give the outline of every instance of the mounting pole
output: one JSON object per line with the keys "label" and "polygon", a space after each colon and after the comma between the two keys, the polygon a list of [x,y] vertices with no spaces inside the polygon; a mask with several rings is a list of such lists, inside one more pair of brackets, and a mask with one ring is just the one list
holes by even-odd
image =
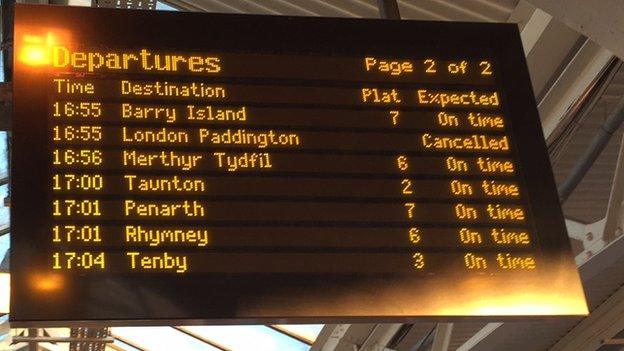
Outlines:
{"label": "mounting pole", "polygon": [[39,330],[36,328],[29,328],[27,332],[28,334],[28,351],[36,351],[38,350],[38,346],[36,340],[35,342],[36,339],[39,335]]}
{"label": "mounting pole", "polygon": [[380,14],[380,18],[385,19],[394,19],[399,20],[401,18],[398,5],[397,0],[377,0],[377,2]]}
{"label": "mounting pole", "polygon": [[624,99],[621,99],[616,105],[612,111],[608,116],[597,133],[581,155],[577,159],[577,161],[567,178],[561,184],[558,188],[558,191],[561,202],[564,203],[578,185],[607,145],[613,135],[624,121]]}

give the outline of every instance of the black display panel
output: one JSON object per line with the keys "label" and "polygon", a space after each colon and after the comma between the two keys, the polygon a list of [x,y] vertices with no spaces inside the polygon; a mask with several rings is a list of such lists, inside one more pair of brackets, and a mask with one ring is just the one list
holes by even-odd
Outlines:
{"label": "black display panel", "polygon": [[26,5],[15,6],[14,104],[12,158],[11,320],[16,325],[225,323],[405,321],[431,317],[580,315],[588,310],[570,249],[516,25],[151,12]]}

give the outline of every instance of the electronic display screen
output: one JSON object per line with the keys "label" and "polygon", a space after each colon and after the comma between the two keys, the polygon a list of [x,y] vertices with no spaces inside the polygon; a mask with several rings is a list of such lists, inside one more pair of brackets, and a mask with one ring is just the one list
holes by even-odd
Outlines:
{"label": "electronic display screen", "polygon": [[17,325],[62,325],[90,321],[111,325],[195,323],[398,321],[432,317],[580,315],[588,311],[570,248],[516,25],[152,12],[27,5],[17,5],[15,15],[12,165],[11,321]]}

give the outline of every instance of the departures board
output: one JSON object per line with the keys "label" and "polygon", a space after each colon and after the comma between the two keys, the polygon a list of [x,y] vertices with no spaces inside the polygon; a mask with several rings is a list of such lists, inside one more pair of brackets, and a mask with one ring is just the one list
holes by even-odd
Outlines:
{"label": "departures board", "polygon": [[566,232],[516,25],[152,12],[21,5],[15,6],[14,111],[12,130],[12,179],[11,320],[18,325],[64,325],[89,321],[109,325],[188,323],[403,321],[431,317],[580,315],[588,311]]}

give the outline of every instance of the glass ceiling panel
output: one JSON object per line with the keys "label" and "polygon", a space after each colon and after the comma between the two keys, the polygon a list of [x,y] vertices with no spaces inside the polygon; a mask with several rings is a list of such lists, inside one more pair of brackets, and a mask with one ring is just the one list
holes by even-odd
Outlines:
{"label": "glass ceiling panel", "polygon": [[265,326],[189,326],[181,328],[191,333],[211,341],[228,349],[239,351],[302,351],[309,350],[309,346],[304,343],[297,340],[277,331]]}
{"label": "glass ceiling panel", "polygon": [[293,324],[291,325],[275,325],[276,328],[286,331],[288,333],[295,335],[312,343],[315,341],[318,336],[324,325],[322,324],[307,324],[297,325]]}
{"label": "glass ceiling panel", "polygon": [[[10,347],[10,342],[11,340],[7,337],[10,335],[10,331],[6,333],[0,335],[0,350],[9,349]],[[0,324],[5,323],[8,321],[8,314],[3,314],[5,315],[0,316]]]}
{"label": "glass ceiling panel", "polygon": [[156,5],[156,10],[173,11],[178,11],[178,10],[172,7],[167,4],[161,2],[157,2]]}
{"label": "glass ceiling panel", "polygon": [[106,351],[118,351],[119,349],[131,351],[140,351],[140,350],[125,343],[117,339],[116,338],[112,346],[108,346],[106,347]]}
{"label": "glass ceiling panel", "polygon": [[170,327],[116,327],[111,329],[113,336],[118,337],[133,345],[145,350],[156,351],[220,351],[220,350]]}

